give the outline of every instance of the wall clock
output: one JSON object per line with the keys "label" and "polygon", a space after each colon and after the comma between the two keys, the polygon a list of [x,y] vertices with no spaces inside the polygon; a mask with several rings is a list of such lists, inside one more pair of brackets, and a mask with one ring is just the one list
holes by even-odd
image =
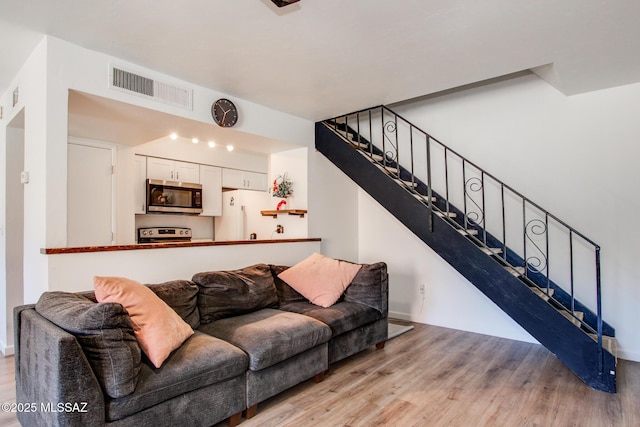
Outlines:
{"label": "wall clock", "polygon": [[214,120],[219,126],[224,127],[230,127],[236,124],[238,117],[238,113],[237,109],[233,103],[229,100],[225,98],[221,98],[214,102],[211,108],[211,113]]}

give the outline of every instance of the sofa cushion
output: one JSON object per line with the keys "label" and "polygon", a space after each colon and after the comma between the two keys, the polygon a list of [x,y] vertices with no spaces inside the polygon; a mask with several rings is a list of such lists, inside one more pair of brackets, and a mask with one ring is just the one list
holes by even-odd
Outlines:
{"label": "sofa cushion", "polygon": [[[248,366],[248,357],[244,352],[228,343],[197,331],[170,355],[161,368],[157,369],[143,363],[138,386],[133,394],[117,399],[107,399],[106,404],[107,420],[112,421],[118,420],[183,394],[245,373]],[[217,403],[211,402],[212,406]]]}
{"label": "sofa cushion", "polygon": [[383,317],[380,312],[372,308],[362,304],[344,301],[335,304],[328,308],[320,307],[307,302],[296,302],[287,304],[280,307],[281,310],[293,312],[306,315],[318,320],[326,324],[331,328],[333,336],[339,335],[380,319]]}
{"label": "sofa cushion", "polygon": [[[147,284],[148,287],[162,300],[170,307],[190,326],[195,330],[199,326],[200,318],[197,303],[198,286],[194,282],[186,280],[174,280],[158,284]],[[97,302],[94,291],[84,291],[77,294],[84,296],[92,301]]]}
{"label": "sofa cushion", "polygon": [[304,296],[312,303],[324,307],[328,307],[338,301],[361,267],[360,265],[327,257],[317,253],[315,253],[292,267],[282,272],[278,276],[298,292]]}
{"label": "sofa cushion", "polygon": [[152,284],[148,285],[153,292],[170,307],[193,329],[197,329],[200,322],[200,317],[197,305],[198,286],[194,282],[187,280],[175,280],[157,284]]}
{"label": "sofa cushion", "polygon": [[325,324],[310,317],[294,313],[267,308],[243,315],[219,320],[215,322],[201,325],[199,330],[228,342],[244,350],[249,355],[249,370],[256,371],[268,367],[328,341],[331,336],[331,329]]}
{"label": "sofa cushion", "polygon": [[388,313],[388,276],[386,263],[382,262],[368,264],[363,264],[360,270],[344,293],[343,300],[347,302],[356,302],[364,304],[377,310],[385,317]]}
{"label": "sofa cushion", "polygon": [[180,346],[193,332],[192,328],[171,308],[146,286],[132,280],[120,277],[105,277],[95,276],[94,281],[95,294],[98,302],[117,302],[123,305],[131,318],[135,335],[144,353],[156,368],[160,367],[169,354]]}
{"label": "sofa cushion", "polygon": [[45,292],[40,298],[35,307],[36,311],[45,318],[76,337],[88,360],[100,384],[107,395],[116,398],[128,395],[133,392],[137,384],[140,371],[141,352],[133,331],[133,327],[129,315],[121,304],[113,303],[96,303],[80,295],[64,292]]}
{"label": "sofa cushion", "polygon": [[219,319],[248,313],[262,308],[278,306],[277,294],[271,270],[267,264],[257,264],[239,270],[204,272],[195,274],[192,279],[199,287],[198,302],[201,323],[208,323]]}
{"label": "sofa cushion", "polygon": [[281,273],[289,268],[289,266],[269,265],[274,279],[275,286],[277,291],[279,305],[287,304],[293,302],[307,302],[308,300],[285,282],[277,276]]}

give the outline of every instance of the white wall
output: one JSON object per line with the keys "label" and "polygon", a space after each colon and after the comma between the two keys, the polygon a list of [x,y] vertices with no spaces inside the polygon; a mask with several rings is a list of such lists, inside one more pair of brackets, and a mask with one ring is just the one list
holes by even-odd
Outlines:
{"label": "white wall", "polygon": [[597,242],[602,248],[603,313],[605,320],[616,328],[620,357],[640,361],[640,341],[636,330],[640,320],[637,304],[640,299],[640,272],[634,265],[640,255],[636,230],[631,215],[640,209],[640,200],[636,197],[640,174],[637,161],[640,156],[638,137],[640,133],[640,84],[626,86],[566,97],[534,75],[523,75],[511,79],[458,92],[418,100],[391,107],[398,113],[530,198]]}
{"label": "white wall", "polygon": [[[214,100],[228,95],[181,81],[97,52],[87,50],[52,37],[45,37],[27,61],[7,93],[2,95],[5,117],[1,122],[3,139],[7,124],[21,108],[25,110],[25,169],[30,172],[31,182],[25,186],[24,301],[28,303],[35,302],[44,291],[61,287],[60,262],[66,254],[56,258],[40,254],[41,248],[66,246],[68,102],[69,90],[75,90],[160,111],[193,120],[210,123],[210,106]],[[305,120],[240,99],[234,98],[235,105],[242,111],[242,119],[236,126],[236,130],[303,146],[313,142],[313,123]],[[111,63],[145,72],[149,76],[194,90],[194,106],[192,112],[107,88],[108,72]],[[118,198],[117,204],[128,219],[118,223],[126,229],[134,229],[133,212],[126,214],[126,205],[133,205],[130,196]],[[103,267],[100,271],[117,270],[117,264],[112,262],[113,255],[95,254],[95,262]],[[132,162],[134,150],[119,147],[118,159]],[[20,103],[11,109],[11,92],[15,86],[20,86]],[[166,263],[161,256],[149,251],[147,255],[149,265]],[[263,260],[278,259],[278,254],[265,250]],[[133,163],[124,175],[135,176]],[[66,274],[73,275],[74,265],[70,263]],[[3,297],[8,311],[14,307]],[[138,266],[140,273],[144,275],[143,266]],[[119,180],[118,187],[122,188],[123,182]],[[49,261],[54,259],[55,264],[49,265]]]}
{"label": "white wall", "polygon": [[[389,308],[391,317],[490,335],[531,342],[537,341],[531,336],[454,269],[389,213],[361,189],[358,193],[359,225],[359,261],[369,263],[383,261],[387,262],[389,277]],[[424,285],[424,293],[420,290]]]}
{"label": "white wall", "polygon": [[[268,182],[270,188],[275,178],[286,173],[288,178],[293,182],[293,195],[288,199],[284,209],[308,209],[308,185],[307,148],[299,148],[278,153],[271,155]],[[278,224],[284,226],[284,233],[278,234],[273,234],[274,238],[303,238],[308,237],[308,221],[309,215],[315,215],[315,212],[311,212],[303,217],[288,215],[280,215],[271,221],[274,225]],[[266,209],[276,209],[278,203],[281,199],[275,198],[269,193],[269,205]]]}

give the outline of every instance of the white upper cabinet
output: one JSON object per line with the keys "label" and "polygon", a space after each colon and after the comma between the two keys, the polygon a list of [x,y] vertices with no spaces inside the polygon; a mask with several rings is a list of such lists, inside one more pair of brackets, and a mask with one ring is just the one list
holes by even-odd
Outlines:
{"label": "white upper cabinet", "polygon": [[185,182],[199,183],[199,165],[194,163],[183,162],[166,159],[151,157],[147,157],[147,177],[150,179]]}
{"label": "white upper cabinet", "polygon": [[267,175],[263,173],[254,172],[231,169],[222,169],[222,187],[227,188],[242,189],[262,191],[267,191]]}
{"label": "white upper cabinet", "polygon": [[135,176],[134,195],[135,199],[134,203],[134,214],[146,214],[146,190],[147,168],[147,161],[145,156],[135,155],[134,159],[136,167],[135,172]]}
{"label": "white upper cabinet", "polygon": [[200,165],[196,164],[176,161],[174,169],[175,171],[176,177],[175,181],[195,183],[200,183]]}
{"label": "white upper cabinet", "polygon": [[200,216],[222,216],[222,168],[205,165],[200,165],[200,183],[202,184],[203,210]]}

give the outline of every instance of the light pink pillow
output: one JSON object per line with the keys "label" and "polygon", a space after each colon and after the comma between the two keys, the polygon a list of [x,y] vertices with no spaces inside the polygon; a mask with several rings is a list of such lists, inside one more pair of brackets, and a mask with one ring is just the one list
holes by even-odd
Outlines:
{"label": "light pink pillow", "polygon": [[135,335],[141,348],[155,367],[159,368],[169,355],[194,333],[191,327],[172,309],[151,290],[140,283],[132,280],[120,277],[103,277],[95,276],[94,280],[95,296],[98,302],[111,302],[120,303],[128,312],[132,322]]}
{"label": "light pink pillow", "polygon": [[328,307],[334,304],[338,300],[360,269],[361,265],[351,263],[326,257],[317,253],[315,253],[304,260],[279,274],[278,277],[306,298],[312,303],[324,307]]}

